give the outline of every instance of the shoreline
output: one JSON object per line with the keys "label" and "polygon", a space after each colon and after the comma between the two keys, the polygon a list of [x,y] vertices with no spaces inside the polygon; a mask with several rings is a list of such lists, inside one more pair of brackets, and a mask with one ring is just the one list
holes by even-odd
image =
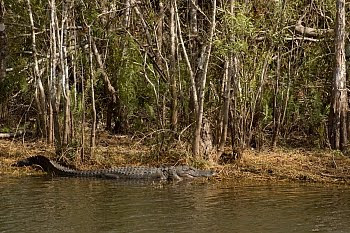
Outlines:
{"label": "shoreline", "polygon": [[[106,142],[107,146],[101,146],[97,147],[94,161],[90,160],[82,164],[76,161],[72,165],[81,170],[106,168],[120,166],[139,166],[143,165],[150,166],[158,166],[166,163],[170,164],[185,163],[199,167],[218,170],[218,176],[212,179],[220,181],[239,181],[260,182],[264,181],[283,182],[291,182],[350,185],[350,158],[339,153],[329,150],[309,150],[301,148],[297,149],[291,149],[279,148],[273,151],[259,151],[247,150],[243,152],[241,158],[229,164],[220,165],[218,164],[211,164],[205,161],[191,161],[185,151],[179,152],[180,150],[168,151],[169,155],[162,158],[152,155],[152,151],[150,147],[145,145],[137,144],[124,138],[113,143]],[[11,140],[0,140],[0,175],[13,176],[23,176],[43,173],[31,168],[23,168],[11,167],[18,159],[22,159],[35,154],[43,154],[52,158],[54,155],[54,148],[44,143],[38,142],[26,142]]]}

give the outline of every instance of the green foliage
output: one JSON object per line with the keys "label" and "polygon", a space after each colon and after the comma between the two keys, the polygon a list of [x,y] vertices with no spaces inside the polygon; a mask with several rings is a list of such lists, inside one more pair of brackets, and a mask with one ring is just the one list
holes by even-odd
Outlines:
{"label": "green foliage", "polygon": [[214,46],[219,54],[223,55],[229,52],[240,53],[247,53],[249,49],[249,45],[248,41],[253,35],[256,30],[253,23],[251,17],[250,19],[249,13],[246,7],[242,7],[237,10],[234,14],[226,13],[223,18],[223,23],[225,26],[223,34],[225,38],[221,39],[217,37],[214,42]]}
{"label": "green foliage", "polygon": [[242,10],[235,13],[234,15],[228,14],[226,18],[226,22],[229,27],[229,32],[235,35],[239,35],[240,37],[251,36],[252,36],[253,33],[255,29],[251,19],[248,14],[248,13],[244,7]]}
{"label": "green foliage", "polygon": [[11,130],[10,128],[5,126],[6,127],[1,127],[0,130],[0,132],[4,133],[8,133],[12,131]]}
{"label": "green foliage", "polygon": [[[221,113],[224,99],[222,91],[224,72],[224,61],[234,57],[234,75],[231,69],[231,107],[237,140],[243,141],[258,134],[264,134],[264,138],[270,139],[273,131],[274,111],[274,100],[277,99],[277,110],[284,118],[280,126],[280,137],[285,143],[295,138],[320,146],[325,145],[327,118],[329,112],[330,82],[332,76],[333,54],[333,42],[331,37],[322,38],[318,41],[305,40],[293,29],[298,19],[303,18],[303,25],[316,28],[332,28],[335,20],[335,5],[334,0],[290,1],[254,0],[246,3],[236,1],[233,14],[227,11],[227,2],[221,2],[217,17],[217,26],[209,65],[204,114],[207,118],[212,120],[211,125],[215,132],[219,132],[218,117]],[[168,80],[162,80],[154,66],[160,40],[155,38],[158,32],[159,14],[153,4],[138,4],[152,38],[151,44],[146,40],[142,21],[135,14],[131,14],[130,27],[125,28],[125,4],[118,2],[74,1],[73,13],[68,20],[70,26],[74,25],[79,29],[75,31],[78,48],[76,52],[78,88],[71,96],[77,95],[77,101],[74,105],[73,115],[76,122],[81,122],[83,113],[81,82],[85,84],[85,110],[87,126],[91,121],[91,112],[90,67],[88,49],[88,32],[85,24],[91,25],[91,33],[103,58],[104,68],[113,86],[117,91],[121,116],[133,132],[153,130],[160,126],[170,128],[171,97],[169,87],[170,60],[170,18],[167,3],[163,25],[162,52],[159,63],[160,68]],[[6,5],[7,13],[6,17],[8,44],[7,66],[13,69],[0,84],[0,103],[4,103],[16,93],[15,101],[19,100],[27,103],[33,100],[34,90],[32,44],[28,16],[26,1],[7,0]],[[197,83],[202,71],[198,64],[202,46],[206,44],[212,4],[201,3],[200,7],[204,14],[198,12],[198,35],[190,35],[191,25],[187,2],[179,0],[179,19],[185,45]],[[49,96],[48,84],[50,55],[50,7],[47,1],[33,0],[32,5],[37,36],[38,57],[42,60],[40,67],[46,95]],[[179,131],[193,124],[193,104],[191,98],[191,86],[188,69],[181,46],[177,43],[176,74],[179,110]],[[95,96],[100,122],[104,122],[107,110],[110,110],[109,97],[99,66],[93,57],[93,69],[95,69]],[[62,1],[57,2],[58,20],[61,24]],[[69,84],[72,84],[72,63],[69,59]],[[32,106],[30,114],[35,116],[37,108]],[[60,113],[63,117],[63,105],[61,101]],[[204,166],[200,161],[194,161],[196,165]],[[60,67],[56,69],[59,80]],[[73,41],[69,37],[68,44]]]}

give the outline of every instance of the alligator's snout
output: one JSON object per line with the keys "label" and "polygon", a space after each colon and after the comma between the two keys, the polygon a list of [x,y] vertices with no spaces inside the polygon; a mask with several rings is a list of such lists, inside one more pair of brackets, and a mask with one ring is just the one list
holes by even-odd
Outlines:
{"label": "alligator's snout", "polygon": [[199,176],[206,177],[210,177],[217,176],[217,172],[213,170],[200,170],[198,177]]}
{"label": "alligator's snout", "polygon": [[216,171],[212,170],[210,172],[210,176],[209,174],[210,178],[212,176],[217,176],[218,174]]}

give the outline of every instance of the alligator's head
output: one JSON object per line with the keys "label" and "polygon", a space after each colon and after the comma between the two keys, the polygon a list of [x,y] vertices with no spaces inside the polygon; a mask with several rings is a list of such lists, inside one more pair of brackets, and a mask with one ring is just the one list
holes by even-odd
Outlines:
{"label": "alligator's head", "polygon": [[205,177],[210,177],[215,176],[218,174],[214,171],[210,170],[203,170],[197,169],[193,167],[185,165],[181,165],[183,166],[177,166],[175,167],[177,175],[182,178],[186,178]]}
{"label": "alligator's head", "polygon": [[49,168],[50,161],[51,160],[46,157],[41,155],[35,155],[37,156],[32,156],[22,160],[16,161],[18,162],[14,164],[11,166],[21,167],[26,166],[30,166],[37,165],[41,167],[41,169],[47,172],[48,166]]}

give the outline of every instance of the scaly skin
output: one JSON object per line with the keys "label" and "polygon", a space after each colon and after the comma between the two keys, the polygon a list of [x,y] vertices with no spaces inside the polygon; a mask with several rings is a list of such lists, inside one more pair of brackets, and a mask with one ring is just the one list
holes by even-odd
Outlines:
{"label": "scaly skin", "polygon": [[211,177],[216,175],[216,172],[208,170],[200,170],[186,165],[180,166],[158,167],[117,167],[108,169],[94,170],[90,170],[82,171],[68,168],[61,165],[53,161],[46,157],[41,155],[33,156],[26,159],[18,161],[14,166],[22,167],[23,166],[29,166],[36,165],[40,166],[42,170],[53,175],[58,176],[83,177],[90,177],[112,179],[142,179],[165,180],[181,180],[185,178],[206,177]]}

